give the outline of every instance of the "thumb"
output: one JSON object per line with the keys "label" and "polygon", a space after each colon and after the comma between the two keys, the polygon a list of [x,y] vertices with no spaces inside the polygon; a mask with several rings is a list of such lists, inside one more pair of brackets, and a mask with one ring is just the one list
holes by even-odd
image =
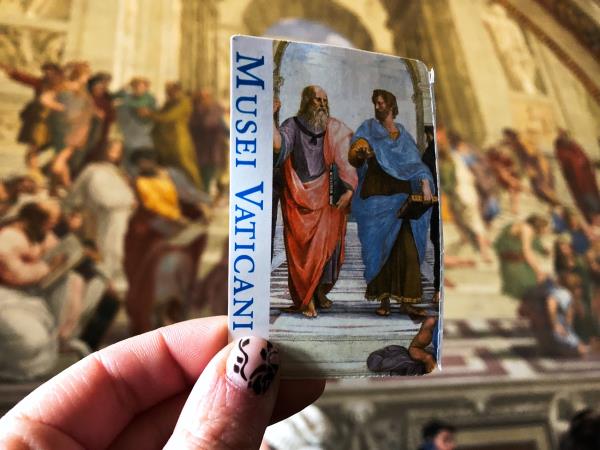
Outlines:
{"label": "thumb", "polygon": [[279,352],[270,342],[258,337],[246,337],[238,340],[221,350],[206,367],[194,387],[181,413],[172,435],[165,448],[172,449],[258,449],[273,412],[279,386],[279,378],[277,374],[279,366]]}

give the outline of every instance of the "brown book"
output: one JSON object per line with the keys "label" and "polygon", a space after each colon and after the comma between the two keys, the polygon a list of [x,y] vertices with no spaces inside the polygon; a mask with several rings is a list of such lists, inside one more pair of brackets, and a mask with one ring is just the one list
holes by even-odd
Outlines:
{"label": "brown book", "polygon": [[397,213],[398,218],[415,220],[421,217],[425,212],[428,209],[434,204],[438,202],[438,196],[433,196],[431,202],[423,202],[423,194],[411,194],[400,208]]}

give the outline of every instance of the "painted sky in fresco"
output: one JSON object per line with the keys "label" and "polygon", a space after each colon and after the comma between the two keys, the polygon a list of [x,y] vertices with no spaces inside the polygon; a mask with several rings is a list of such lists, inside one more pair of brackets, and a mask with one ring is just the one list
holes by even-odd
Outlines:
{"label": "painted sky in fresco", "polygon": [[283,120],[296,114],[300,101],[300,94],[305,85],[316,84],[324,88],[329,98],[331,115],[343,121],[354,130],[367,118],[373,117],[373,107],[371,101],[372,90],[378,88],[388,90],[397,97],[399,112],[396,120],[402,123],[414,137],[416,126],[416,115],[414,105],[411,99],[413,92],[410,76],[403,61],[399,58],[336,47],[314,46],[298,43],[290,43],[285,52],[282,62],[280,74],[284,79],[280,94],[282,104],[280,119]]}
{"label": "painted sky in fresco", "polygon": [[296,114],[300,105],[300,94],[305,85],[317,84],[325,89],[329,97],[331,115],[341,120],[354,130],[366,119],[373,116],[373,107],[371,100],[372,89],[384,89],[394,93],[398,102],[399,113],[396,120],[402,123],[415,138],[416,116],[414,105],[411,99],[413,94],[412,81],[404,63],[401,59],[366,52],[348,51],[353,45],[344,37],[324,25],[303,19],[285,19],[274,25],[266,31],[265,36],[276,38],[328,44],[339,46],[335,48],[309,46],[299,43],[290,43],[285,52],[280,73],[285,80],[280,93],[282,105],[279,117],[281,121]]}

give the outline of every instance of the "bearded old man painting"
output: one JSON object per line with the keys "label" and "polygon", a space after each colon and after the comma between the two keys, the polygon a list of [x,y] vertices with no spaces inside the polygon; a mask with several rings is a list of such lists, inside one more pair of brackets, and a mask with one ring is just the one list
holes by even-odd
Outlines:
{"label": "bearded old man painting", "polygon": [[[306,317],[317,317],[317,308],[331,308],[331,302],[326,295],[332,288],[337,280],[344,257],[344,242],[348,208],[357,184],[357,173],[346,159],[353,131],[339,120],[329,116],[329,107],[327,93],[320,86],[306,86],[302,92],[300,108],[296,116],[286,119],[278,129],[275,122],[273,145],[277,159],[276,166],[281,167],[284,181],[281,196],[281,204],[284,226],[284,237],[289,273],[288,281],[290,294],[295,306],[291,309],[301,311]],[[345,190],[333,205],[330,201],[330,174],[334,165]],[[281,105],[276,100],[274,107],[276,113]]]}
{"label": "bearded old man painting", "polygon": [[357,221],[367,284],[365,297],[369,300],[380,302],[380,306],[376,311],[378,315],[386,316],[390,314],[390,299],[401,303],[405,312],[419,314],[412,304],[421,302],[422,294],[420,265],[424,259],[431,213],[430,207],[417,219],[398,218],[397,213],[410,194],[422,193],[424,202],[432,202],[433,179],[430,170],[422,161],[414,139],[402,125],[394,120],[398,113],[396,97],[388,91],[377,89],[371,94],[375,117],[364,121],[356,131],[349,154],[349,162],[358,169],[358,188],[352,202],[352,212]]}

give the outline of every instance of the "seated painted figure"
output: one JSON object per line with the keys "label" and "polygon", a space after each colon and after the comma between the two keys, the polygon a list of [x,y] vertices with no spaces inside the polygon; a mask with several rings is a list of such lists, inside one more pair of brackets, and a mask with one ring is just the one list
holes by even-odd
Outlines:
{"label": "seated painted figure", "polygon": [[390,314],[390,300],[401,302],[404,312],[415,313],[419,311],[411,305],[421,302],[422,293],[420,265],[424,258],[430,222],[431,207],[417,219],[402,219],[397,217],[397,213],[410,194],[423,194],[425,202],[430,202],[432,198],[433,181],[430,169],[421,161],[421,156],[411,135],[400,123],[394,121],[398,111],[395,95],[383,90],[374,90],[372,98],[375,110],[375,117],[364,121],[355,133],[349,153],[349,162],[358,169],[359,182],[357,189],[358,195],[353,196],[352,211],[357,221],[367,284],[365,297],[369,300],[381,302],[376,314],[386,316]]}
{"label": "seated painted figure", "polygon": [[206,241],[205,232],[191,234],[185,243],[175,238],[194,222],[199,222],[206,218],[208,196],[193,185],[181,170],[171,167],[165,167],[158,165],[153,149],[139,149],[131,156],[138,174],[133,183],[139,202],[139,207],[131,218],[125,240],[125,255],[124,266],[129,285],[126,301],[132,335],[150,331],[154,326],[174,322],[182,319],[193,291],[198,262]]}

